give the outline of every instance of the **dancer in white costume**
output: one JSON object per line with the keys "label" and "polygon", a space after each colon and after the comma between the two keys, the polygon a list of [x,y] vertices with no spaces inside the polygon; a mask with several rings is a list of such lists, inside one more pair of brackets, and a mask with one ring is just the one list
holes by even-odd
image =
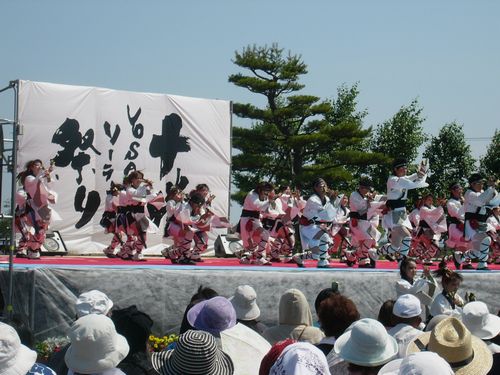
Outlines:
{"label": "dancer in white costume", "polygon": [[464,196],[465,224],[465,238],[471,241],[472,248],[464,253],[456,251],[454,253],[453,259],[456,267],[459,268],[466,258],[478,260],[477,270],[488,270],[487,262],[489,257],[489,251],[492,240],[487,233],[488,203],[498,194],[495,188],[496,179],[490,178],[487,182],[487,189],[483,191],[483,187],[484,181],[482,175],[478,173],[474,173],[469,178],[469,187]]}
{"label": "dancer in white costume", "polygon": [[387,212],[383,218],[383,226],[389,232],[388,237],[390,242],[379,248],[378,254],[394,256],[400,260],[408,255],[411,244],[411,234],[412,226],[408,218],[406,207],[407,197],[408,190],[426,187],[429,185],[425,182],[427,175],[428,166],[426,160],[421,162],[417,173],[407,176],[407,161],[404,159],[396,159],[393,164],[393,175],[390,176],[387,182]]}
{"label": "dancer in white costume", "polygon": [[331,227],[336,214],[336,209],[331,200],[337,198],[337,193],[329,190],[326,183],[322,178],[318,178],[313,185],[314,192],[307,201],[300,222],[300,233],[302,244],[302,253],[295,254],[293,258],[299,267],[304,267],[303,259],[311,257],[312,254],[319,254],[319,259],[317,265],[318,268],[329,268],[328,255],[328,249],[333,242],[332,238]]}

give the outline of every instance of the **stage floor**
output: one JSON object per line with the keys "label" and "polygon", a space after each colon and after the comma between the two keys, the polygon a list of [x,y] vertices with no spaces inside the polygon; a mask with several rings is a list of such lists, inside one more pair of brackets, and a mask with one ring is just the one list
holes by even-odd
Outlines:
{"label": "stage floor", "polygon": [[[230,297],[238,285],[250,284],[256,289],[258,304],[261,310],[261,321],[269,325],[277,324],[279,298],[287,289],[296,288],[304,293],[311,307],[315,320],[314,301],[319,291],[331,285],[332,281],[338,282],[340,291],[355,302],[362,317],[376,318],[381,305],[385,300],[396,298],[395,283],[399,278],[396,262],[379,261],[376,269],[349,268],[344,264],[333,261],[331,269],[317,269],[315,260],[306,260],[306,268],[299,268],[293,264],[275,263],[271,266],[239,265],[237,258],[205,258],[205,262],[194,265],[175,265],[161,257],[148,257],[146,262],[133,262],[94,256],[44,256],[41,260],[14,259],[13,288],[13,307],[15,312],[19,312],[29,317],[37,339],[65,334],[75,317],[76,311],[74,305],[78,295],[88,290],[97,289],[106,293],[119,308],[135,305],[150,315],[155,323],[153,330],[156,334],[177,332],[180,325],[185,307],[200,285],[211,287],[223,296]],[[495,264],[492,271],[460,271],[465,278],[458,293],[474,292],[478,300],[485,301],[493,312],[500,310],[500,268]],[[2,255],[0,259],[0,287],[5,298],[8,290],[9,280],[8,256]]]}
{"label": "stage floor", "polygon": [[[85,267],[140,268],[196,269],[230,269],[234,268],[251,270],[272,271],[279,271],[283,270],[290,271],[331,271],[329,270],[362,272],[371,271],[393,271],[398,269],[397,261],[391,262],[383,260],[377,262],[377,267],[374,269],[360,268],[357,265],[350,267],[334,258],[330,263],[330,269],[320,269],[316,268],[316,261],[310,260],[305,261],[306,268],[300,268],[294,263],[272,263],[272,266],[245,265],[239,263],[238,259],[231,257],[225,258],[205,257],[203,262],[200,262],[195,265],[186,265],[172,264],[170,260],[167,260],[162,257],[155,256],[145,257],[145,261],[125,261],[118,258],[111,259],[103,256],[75,256],[69,255],[61,256],[43,256],[38,260],[34,260],[23,258],[14,258],[14,263],[16,267],[34,268],[45,267]],[[492,264],[489,271],[463,270],[463,272],[500,272],[500,265],[496,264]],[[0,256],[0,267],[9,263],[8,255]],[[432,270],[437,269],[438,262],[429,268]],[[454,267],[451,262],[448,266],[453,269]],[[418,265],[418,269],[422,269],[422,265]]]}

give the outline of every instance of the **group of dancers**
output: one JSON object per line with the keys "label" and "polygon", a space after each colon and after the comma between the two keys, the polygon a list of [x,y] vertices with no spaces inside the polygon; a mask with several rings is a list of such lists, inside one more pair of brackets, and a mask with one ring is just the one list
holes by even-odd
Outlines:
{"label": "group of dancers", "polygon": [[[282,188],[276,193],[272,185],[268,183],[259,183],[245,198],[239,229],[244,248],[236,253],[242,264],[268,265],[280,261],[295,262],[300,267],[304,267],[304,259],[317,259],[317,268],[330,268],[330,258],[338,256],[349,266],[374,268],[380,256],[399,261],[408,256],[429,266],[439,254],[441,236],[447,232],[446,246],[454,252],[444,260],[453,261],[457,269],[473,269],[472,261],[477,260],[477,270],[487,270],[489,262],[500,263],[499,210],[500,197],[495,187],[496,179],[490,178],[486,182],[480,174],[474,173],[468,179],[469,186],[462,197],[463,189],[459,182],[450,185],[450,198],[435,200],[432,194],[426,194],[419,198],[412,213],[407,212],[408,190],[428,187],[426,180],[429,167],[425,160],[420,163],[417,173],[407,175],[407,160],[397,158],[393,163],[392,173],[387,182],[387,194],[375,194],[370,178],[364,177],[359,180],[358,188],[347,197],[329,189],[325,181],[319,177],[312,184],[313,193],[306,201],[296,193],[290,193],[289,187]],[[302,251],[294,253],[294,230],[298,226]],[[383,242],[380,224],[386,233]]]}
{"label": "group of dancers", "polygon": [[[469,185],[464,195],[462,186],[458,182],[451,185],[449,199],[436,199],[430,194],[423,195],[416,203],[413,211],[407,212],[408,190],[428,187],[426,180],[429,166],[426,161],[420,163],[417,173],[407,176],[407,162],[403,159],[396,159],[387,182],[387,194],[377,194],[369,177],[361,177],[357,189],[348,196],[329,189],[324,179],[318,177],[312,184],[313,193],[306,201],[299,192],[286,185],[276,189],[270,182],[261,182],[245,197],[240,221],[234,228],[241,238],[242,248],[234,252],[242,264],[270,265],[274,262],[292,262],[303,268],[305,259],[316,259],[318,268],[328,268],[332,257],[339,257],[349,266],[374,268],[380,256],[394,261],[409,257],[428,265],[439,255],[441,235],[447,233],[446,246],[454,251],[447,259],[452,260],[457,268],[473,268],[472,261],[477,260],[477,269],[486,270],[489,262],[500,263],[499,212],[500,199],[495,186],[496,180],[491,178],[486,181],[477,172],[468,178]],[[164,237],[173,240],[173,245],[162,250],[162,255],[173,263],[192,264],[203,261],[202,255],[208,248],[208,233],[214,227],[232,227],[227,219],[215,215],[211,207],[214,197],[206,184],[200,184],[187,194],[174,185],[165,195],[154,190],[152,182],[144,177],[142,171],[133,171],[119,184],[112,182],[106,195],[105,208],[100,223],[111,237],[111,242],[104,250],[105,256],[127,260],[144,261],[143,251],[147,246],[147,234],[162,229]],[[52,207],[58,196],[50,187],[52,166],[45,170],[40,160],[31,160],[18,176],[21,187],[16,194],[16,228],[21,235],[15,256],[38,259],[50,221],[59,217]],[[154,224],[147,209],[152,206],[164,213],[159,225]],[[297,252],[296,239],[301,241],[301,250]],[[380,232],[380,225],[384,228],[385,236]]]}

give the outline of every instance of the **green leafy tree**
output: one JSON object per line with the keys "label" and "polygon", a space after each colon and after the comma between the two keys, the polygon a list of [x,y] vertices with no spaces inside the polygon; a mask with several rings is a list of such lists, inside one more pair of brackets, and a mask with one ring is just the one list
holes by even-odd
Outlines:
{"label": "green leafy tree", "polygon": [[500,178],[500,131],[496,129],[491,142],[486,151],[486,154],[480,160],[480,168],[483,173],[487,176],[495,176],[496,178]]}
{"label": "green leafy tree", "polygon": [[408,160],[408,163],[413,163],[417,157],[419,147],[423,145],[427,138],[422,125],[425,119],[422,115],[423,109],[419,107],[418,101],[415,99],[407,106],[402,106],[400,109],[392,118],[377,126],[371,141],[370,146],[371,151],[383,154],[387,157],[387,162],[382,165],[377,165],[370,168],[370,173],[373,179],[376,190],[383,192],[386,190],[386,183],[388,176],[391,172],[391,162],[396,158],[404,158]]}
{"label": "green leafy tree", "polygon": [[444,197],[448,194],[448,187],[452,182],[465,180],[474,170],[475,161],[471,154],[470,146],[466,143],[462,125],[452,122],[442,127],[437,137],[432,137],[423,154],[423,157],[429,159],[430,173],[427,181],[429,184],[429,190],[436,195]]}
{"label": "green leafy tree", "polygon": [[370,134],[371,129],[363,130],[360,125],[365,112],[354,112],[356,102],[357,88],[340,88],[338,100],[328,101],[315,96],[297,94],[305,86],[299,82],[300,77],[307,73],[307,67],[299,55],[287,54],[275,44],[270,47],[250,46],[235,54],[234,63],[240,67],[246,69],[246,74],[240,73],[230,75],[229,82],[265,97],[265,105],[261,108],[249,103],[234,103],[233,112],[239,117],[252,120],[251,128],[233,126],[233,147],[239,151],[233,158],[233,181],[239,191],[232,197],[241,202],[246,194],[259,180],[268,180],[274,183],[304,184],[320,174],[329,181],[350,179],[351,175],[345,165],[354,163],[349,155],[358,155],[358,159],[365,163],[370,161],[354,146]]}

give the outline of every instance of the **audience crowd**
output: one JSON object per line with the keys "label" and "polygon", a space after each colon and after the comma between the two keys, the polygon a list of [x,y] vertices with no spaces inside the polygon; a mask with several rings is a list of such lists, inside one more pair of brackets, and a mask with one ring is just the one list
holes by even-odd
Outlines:
{"label": "audience crowd", "polygon": [[[16,314],[0,325],[0,375],[40,374],[45,375],[96,375],[239,374],[243,375],[400,374],[438,375],[443,374],[500,374],[500,316],[491,313],[484,302],[464,298],[458,307],[458,290],[444,287],[448,280],[459,280],[442,267],[434,276],[443,277],[443,290],[430,299],[422,297],[424,283],[433,288],[438,286],[427,269],[420,280],[413,270],[409,278],[406,270],[414,267],[406,262],[401,265],[401,275],[404,282],[398,281],[394,287],[397,299],[383,302],[377,320],[361,316],[354,302],[342,293],[335,282],[328,288],[319,290],[314,299],[314,316],[306,296],[298,289],[288,289],[281,295],[277,309],[277,325],[267,326],[259,320],[261,314],[255,289],[249,285],[237,285],[232,296],[224,297],[211,288],[201,286],[187,303],[183,318],[179,317],[180,329],[178,340],[161,351],[155,351],[148,345],[154,322],[145,311],[141,311],[134,305],[123,308],[116,307],[109,296],[97,290],[83,292],[75,302],[76,317],[67,334],[71,342],[42,363],[34,349],[34,337],[27,324]],[[436,299],[442,305],[449,303],[434,316],[430,315],[428,307],[437,304]],[[404,283],[407,293],[401,289]]]}

